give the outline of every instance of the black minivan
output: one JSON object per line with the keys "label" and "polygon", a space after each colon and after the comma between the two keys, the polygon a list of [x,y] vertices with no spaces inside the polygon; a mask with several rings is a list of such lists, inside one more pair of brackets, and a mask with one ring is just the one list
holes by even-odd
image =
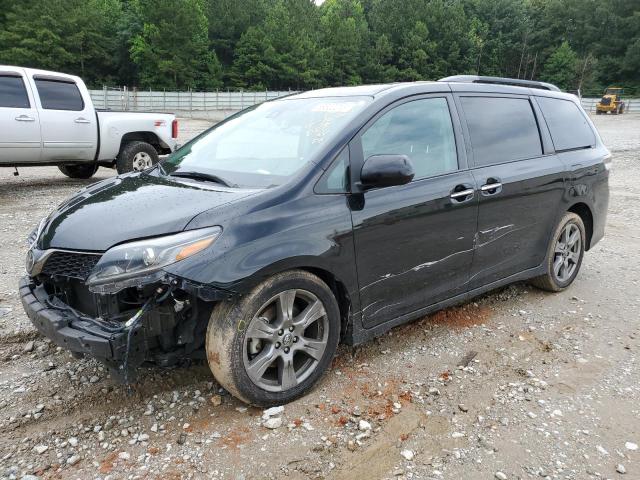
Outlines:
{"label": "black minivan", "polygon": [[117,377],[129,381],[144,360],[167,366],[188,358],[206,358],[218,382],[244,402],[265,406],[285,403],[305,393],[327,369],[340,341],[357,345],[392,327],[514,281],[528,280],[546,290],[561,291],[574,282],[585,252],[603,237],[607,210],[610,155],[576,97],[545,83],[488,77],[458,76],[439,81],[322,89],[254,105],[214,126],[150,169],[103,180],[80,191],[43,220],[30,236],[26,277],[20,282],[20,294],[27,314],[39,331],[73,353],[95,357],[111,367]]}

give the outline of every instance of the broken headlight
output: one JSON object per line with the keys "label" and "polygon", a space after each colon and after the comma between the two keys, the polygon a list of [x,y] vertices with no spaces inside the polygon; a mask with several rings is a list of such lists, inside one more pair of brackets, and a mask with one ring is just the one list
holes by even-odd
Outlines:
{"label": "broken headlight", "polygon": [[27,246],[31,249],[37,242],[39,238],[45,224],[48,218],[49,217],[44,217],[39,223],[31,232],[27,238]]}
{"label": "broken headlight", "polygon": [[166,266],[190,257],[209,247],[221,235],[222,229],[218,226],[188,231],[170,235],[125,243],[112,247],[101,258],[92,271],[86,282],[89,287],[110,283],[119,283],[129,279],[153,274]]}

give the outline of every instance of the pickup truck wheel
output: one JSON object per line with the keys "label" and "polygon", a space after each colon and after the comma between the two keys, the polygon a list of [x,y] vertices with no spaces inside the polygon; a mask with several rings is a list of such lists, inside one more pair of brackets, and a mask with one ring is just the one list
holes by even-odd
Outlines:
{"label": "pickup truck wheel", "polygon": [[586,237],[585,227],[581,218],[575,213],[567,212],[562,218],[556,229],[549,245],[545,262],[546,268],[545,274],[532,280],[533,285],[541,289],[554,292],[558,292],[564,290],[573,282],[578,273],[584,256]]}
{"label": "pickup truck wheel", "polygon": [[275,275],[262,282],[249,293],[237,299],[218,303],[211,314],[206,337],[206,351],[209,365],[217,381],[232,394],[247,403],[262,407],[280,405],[287,403],[305,394],[316,382],[328,367],[335,353],[339,341],[340,319],[339,308],[332,292],[322,280],[306,271],[292,270]]}
{"label": "pickup truck wheel", "polygon": [[159,157],[155,148],[148,143],[141,141],[133,141],[124,145],[119,154],[116,161],[116,169],[119,174],[127,173],[133,171],[142,171],[151,167],[159,161]]}
{"label": "pickup truck wheel", "polygon": [[65,175],[70,178],[77,179],[86,179],[90,178],[95,174],[98,169],[98,164],[89,164],[87,165],[62,165],[58,166],[59,170]]}

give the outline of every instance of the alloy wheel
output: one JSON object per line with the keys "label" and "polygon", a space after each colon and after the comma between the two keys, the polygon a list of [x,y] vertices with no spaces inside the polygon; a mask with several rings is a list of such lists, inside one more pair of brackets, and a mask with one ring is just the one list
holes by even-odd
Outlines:
{"label": "alloy wheel", "polygon": [[568,223],[564,228],[557,239],[554,251],[553,272],[557,279],[561,282],[567,282],[572,276],[578,267],[581,254],[582,242],[581,233],[579,227],[573,223]]}
{"label": "alloy wheel", "polygon": [[317,367],[325,352],[329,336],[329,321],[324,305],[313,293],[298,288],[284,291],[273,297],[264,304],[250,322],[246,329],[243,347],[243,361],[246,372],[253,383],[264,390],[272,392],[282,392],[294,388],[310,376]]}

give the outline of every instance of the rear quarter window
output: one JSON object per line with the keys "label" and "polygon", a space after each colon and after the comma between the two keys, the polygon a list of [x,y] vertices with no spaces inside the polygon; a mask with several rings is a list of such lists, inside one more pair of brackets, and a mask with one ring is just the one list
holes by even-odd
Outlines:
{"label": "rear quarter window", "polygon": [[36,79],[35,82],[40,99],[41,104],[43,109],[57,110],[80,111],[84,110],[84,103],[81,95],[75,83],[52,80]]}
{"label": "rear quarter window", "polygon": [[585,116],[577,105],[569,100],[545,97],[537,97],[537,101],[539,105],[550,132],[554,146],[556,151],[562,151],[592,147],[595,143],[595,136]]}
{"label": "rear quarter window", "polygon": [[30,108],[30,104],[24,82],[22,78],[18,76],[9,75],[5,76],[0,75],[0,107],[11,108]]}
{"label": "rear quarter window", "polygon": [[536,157],[542,154],[541,140],[537,123],[530,101],[525,98],[497,97],[474,97],[460,97],[466,121],[472,146],[475,166],[481,166],[502,163]]}

